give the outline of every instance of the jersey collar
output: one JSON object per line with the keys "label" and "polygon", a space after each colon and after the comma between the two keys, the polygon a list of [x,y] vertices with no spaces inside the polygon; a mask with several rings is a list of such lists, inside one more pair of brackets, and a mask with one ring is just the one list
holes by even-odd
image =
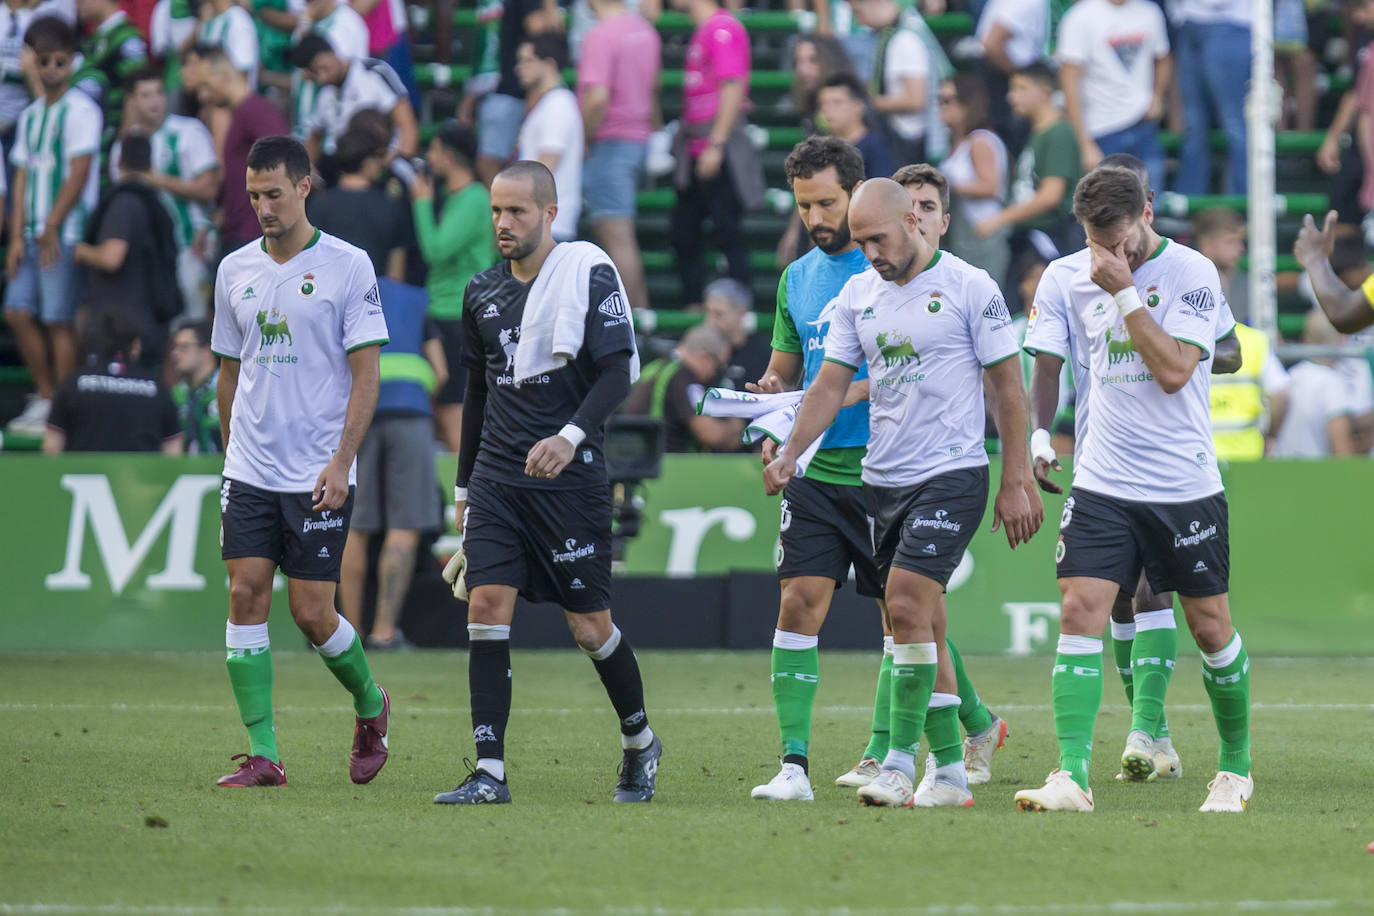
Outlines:
{"label": "jersey collar", "polygon": [[1161,236],[1160,243],[1147,259],[1147,261],[1152,260],[1160,256],[1164,251],[1170,240],[1166,237]]}
{"label": "jersey collar", "polygon": [[[314,233],[308,243],[302,249],[297,256],[315,245],[319,240],[322,234],[320,229],[316,227]],[[268,254],[269,259],[271,256],[267,252],[265,244],[265,236],[260,239],[260,247],[264,254]]]}

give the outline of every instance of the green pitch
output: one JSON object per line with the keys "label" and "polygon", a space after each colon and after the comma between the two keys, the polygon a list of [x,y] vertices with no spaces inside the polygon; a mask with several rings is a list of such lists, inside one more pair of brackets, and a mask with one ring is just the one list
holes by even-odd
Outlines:
{"label": "green pitch", "polygon": [[748,790],[775,774],[777,749],[766,653],[641,652],[651,721],[666,743],[656,799],[651,805],[613,806],[609,800],[620,755],[614,718],[590,663],[577,652],[517,652],[508,764],[514,805],[460,810],[431,804],[432,795],[456,785],[471,754],[464,653],[426,652],[374,656],[374,670],[393,698],[390,762],[372,786],[355,787],[346,776],[352,717],[346,695],[312,653],[275,651],[278,739],[290,783],[285,789],[225,790],[213,785],[246,747],[220,654],[0,654],[0,914],[129,913],[163,916],[241,913],[440,916],[482,910],[618,913],[711,910],[787,913],[838,909],[974,916],[1078,914],[1374,912],[1374,776],[1370,753],[1374,659],[1255,659],[1255,798],[1244,816],[1197,814],[1215,765],[1216,742],[1195,656],[1181,658],[1170,695],[1169,719],[1185,768],[1181,782],[1123,785],[1112,781],[1128,721],[1118,684],[1108,681],[1091,777],[1098,808],[1094,815],[1020,815],[1011,801],[1017,787],[1038,786],[1055,762],[1047,660],[969,659],[969,669],[990,707],[1008,719],[1012,734],[970,810],[868,810],[830,782],[854,762],[866,739],[877,654],[824,653],[812,749],[813,805],[751,802]]}

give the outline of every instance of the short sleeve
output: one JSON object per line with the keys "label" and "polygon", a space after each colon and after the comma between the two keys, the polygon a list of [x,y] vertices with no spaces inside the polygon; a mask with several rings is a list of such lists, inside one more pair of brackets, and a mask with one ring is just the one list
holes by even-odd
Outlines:
{"label": "short sleeve", "polygon": [[70,160],[84,155],[98,153],[103,125],[103,119],[99,108],[91,103],[81,106],[89,111],[73,110],[64,122],[63,139],[67,147],[66,158]]}
{"label": "short sleeve", "polygon": [[596,264],[590,271],[588,308],[584,332],[583,350],[595,361],[616,352],[634,352],[633,330],[629,310],[621,292],[618,276],[610,264]]}
{"label": "short sleeve", "polygon": [[857,331],[852,305],[852,278],[841,290],[835,301],[827,305],[827,309],[833,308],[832,320],[826,335],[824,359],[857,371],[861,367],[866,365],[863,349]]}
{"label": "short sleeve", "polygon": [[258,47],[257,34],[250,14],[240,16],[235,16],[231,19],[224,40],[224,51],[232,62],[236,70],[247,73],[256,71],[258,64]]}
{"label": "short sleeve", "polygon": [[353,282],[349,284],[346,300],[343,304],[343,346],[349,353],[367,346],[386,344],[390,339],[384,316],[374,269],[366,254],[360,253],[355,258]]}
{"label": "short sleeve", "polygon": [[1066,300],[1062,288],[1051,271],[1046,271],[1039,281],[1029,311],[1026,336],[1023,347],[1029,354],[1036,355],[1042,352],[1058,357],[1067,362],[1070,338]]}
{"label": "short sleeve", "polygon": [[1005,298],[996,283],[983,272],[970,279],[965,300],[965,316],[975,355],[981,365],[989,367],[1018,354],[1021,349]]}
{"label": "short sleeve", "polygon": [[208,130],[198,119],[187,119],[189,123],[179,136],[179,156],[182,175],[189,178],[198,176],[211,169],[218,167],[219,163],[214,151],[212,138]]}
{"label": "short sleeve", "polygon": [[9,163],[15,168],[23,168],[27,167],[29,159],[28,149],[25,135],[24,124],[27,118],[27,110],[19,119],[13,146],[9,154]]}
{"label": "short sleeve", "polygon": [[1035,170],[1040,180],[1050,177],[1060,177],[1069,181],[1071,186],[1066,193],[1072,194],[1072,184],[1081,173],[1081,163],[1079,150],[1071,128],[1064,122],[1060,122],[1059,128],[1051,128],[1051,133],[1047,136],[1043,155],[1036,160]]}
{"label": "short sleeve", "polygon": [[787,305],[786,289],[790,268],[790,264],[783,272],[779,281],[776,300],[776,312],[771,345],[774,351],[798,354],[803,352],[801,339]]}
{"label": "short sleeve", "polygon": [[1216,340],[1215,328],[1223,299],[1220,289],[1217,271],[1210,261],[1199,257],[1190,259],[1190,263],[1180,266],[1179,274],[1173,283],[1172,298],[1159,323],[1166,333],[1182,342],[1191,344],[1201,349],[1206,357],[1210,357]]}
{"label": "short sleeve", "polygon": [[229,300],[228,284],[225,278],[224,264],[222,262],[217,275],[214,292],[214,316],[212,329],[211,350],[220,357],[239,361],[242,357],[244,341],[243,331],[237,322]]}
{"label": "short sleeve", "polygon": [[928,77],[931,69],[928,50],[919,37],[913,32],[901,28],[892,35],[887,45],[884,60],[884,91],[893,91],[895,87],[890,84],[897,80],[906,77]]}
{"label": "short sleeve", "polygon": [[1074,15],[1079,11],[1071,8],[1070,12],[1061,20],[1057,40],[1056,52],[1060,62],[1083,66],[1089,58],[1088,42],[1090,33],[1082,26],[1087,25],[1082,15]]}
{"label": "short sleeve", "polygon": [[604,38],[608,33],[603,27],[594,27],[587,35],[583,42],[577,75],[577,85],[579,97],[586,88],[601,86],[609,87],[612,75],[611,69],[613,57],[602,49]]}
{"label": "short sleeve", "polygon": [[716,75],[720,81],[744,79],[750,75],[750,44],[747,32],[740,22],[732,17],[729,26],[723,25],[715,30],[710,38],[710,47]]}
{"label": "short sleeve", "polygon": [[1154,57],[1160,59],[1170,54],[1170,45],[1166,20],[1162,10],[1159,6],[1152,3],[1144,8],[1151,19],[1151,30],[1153,34],[1155,49]]}
{"label": "short sleeve", "polygon": [[1219,341],[1235,333],[1237,323],[1227,298],[1223,293],[1221,301],[1221,308],[1218,314],[1215,327],[1215,340]]}
{"label": "short sleeve", "polygon": [[131,193],[118,193],[110,203],[97,229],[97,243],[112,239],[118,239],[132,243],[150,229],[147,225],[146,215],[142,202],[134,198]]}
{"label": "short sleeve", "polygon": [[158,418],[159,437],[164,440],[170,439],[182,433],[176,406],[167,388],[159,383],[156,397]]}

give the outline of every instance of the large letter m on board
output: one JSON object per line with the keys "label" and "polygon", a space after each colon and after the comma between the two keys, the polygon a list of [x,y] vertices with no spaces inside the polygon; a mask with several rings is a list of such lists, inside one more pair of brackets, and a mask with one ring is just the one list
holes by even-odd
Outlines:
{"label": "large letter m on board", "polygon": [[170,527],[166,558],[162,570],[147,576],[147,587],[160,590],[198,590],[205,586],[205,578],[196,573],[194,566],[204,495],[220,486],[217,475],[181,475],[170,488],[143,529],[131,544],[107,477],[102,474],[66,474],[61,477],[61,486],[73,495],[64,566],[60,571],[46,576],[45,583],[50,590],[82,590],[91,588],[91,577],[81,569],[87,524],[91,530],[113,594],[121,594],[164,530]]}

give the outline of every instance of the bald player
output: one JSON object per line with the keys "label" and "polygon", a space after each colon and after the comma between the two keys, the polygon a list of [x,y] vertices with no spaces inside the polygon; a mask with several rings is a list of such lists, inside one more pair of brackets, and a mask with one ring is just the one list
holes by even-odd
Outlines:
{"label": "bald player", "polygon": [[957,686],[945,642],[945,587],[983,517],[989,490],[988,461],[984,446],[984,376],[991,381],[998,428],[1006,453],[994,509],[993,531],[1003,528],[1012,548],[1032,537],[1043,519],[1043,509],[1030,472],[1027,451],[1027,402],[1018,359],[1019,346],[1003,296],[987,273],[932,245],[922,236],[908,191],[892,180],[877,177],[860,185],[849,208],[849,230],[875,270],[851,277],[837,297],[822,367],[806,393],[793,434],[763,473],[769,493],[778,493],[795,475],[797,457],[832,424],[857,369],[866,364],[870,377],[870,438],[861,474],[874,529],[875,559],[885,587],[894,640],[890,714],[890,745],[878,777],[857,791],[862,803],[880,806],[970,806],[973,802],[961,757],[938,769],[931,789],[915,797],[915,757],[923,732],[938,758],[960,745]]}

